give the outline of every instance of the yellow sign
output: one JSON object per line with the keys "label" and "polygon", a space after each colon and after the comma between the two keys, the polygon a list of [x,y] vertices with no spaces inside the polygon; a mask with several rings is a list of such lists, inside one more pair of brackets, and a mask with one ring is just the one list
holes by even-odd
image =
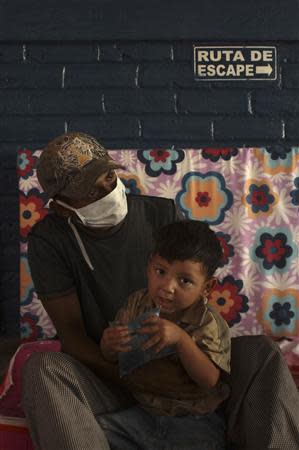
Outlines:
{"label": "yellow sign", "polygon": [[194,46],[194,73],[197,80],[204,81],[245,80],[270,80],[272,81],[277,79],[277,54],[276,47],[268,46],[233,46],[229,47],[219,46]]}

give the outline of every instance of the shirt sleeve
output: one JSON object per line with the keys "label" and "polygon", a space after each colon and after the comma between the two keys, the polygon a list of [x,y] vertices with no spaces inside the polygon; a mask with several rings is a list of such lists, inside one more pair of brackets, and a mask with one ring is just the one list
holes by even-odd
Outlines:
{"label": "shirt sleeve", "polygon": [[192,339],[196,342],[198,346],[219,368],[228,373],[230,373],[230,360],[231,348],[229,327],[222,317],[215,311],[208,309],[203,324],[192,332]]}
{"label": "shirt sleeve", "polygon": [[128,302],[126,302],[124,306],[120,308],[117,312],[113,323],[119,322],[121,325],[129,323],[130,319],[130,316],[128,306]]}
{"label": "shirt sleeve", "polygon": [[38,296],[43,299],[53,298],[65,295],[75,290],[75,285],[73,277],[62,254],[47,240],[31,233],[28,240],[28,257],[31,274],[34,286]]}
{"label": "shirt sleeve", "polygon": [[117,312],[114,320],[125,324],[135,319],[142,311],[143,300],[146,294],[146,289],[141,289],[131,294],[128,298],[125,304]]}
{"label": "shirt sleeve", "polygon": [[175,211],[175,217],[174,221],[178,222],[186,220],[186,218],[181,210],[182,209],[179,209],[177,205],[174,205]]}

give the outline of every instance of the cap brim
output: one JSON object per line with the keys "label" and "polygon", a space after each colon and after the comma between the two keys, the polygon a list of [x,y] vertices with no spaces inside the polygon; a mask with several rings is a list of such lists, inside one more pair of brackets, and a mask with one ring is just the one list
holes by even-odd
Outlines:
{"label": "cap brim", "polygon": [[62,195],[69,198],[76,199],[81,199],[87,197],[90,191],[94,185],[98,177],[104,173],[110,170],[114,170],[119,169],[126,170],[125,166],[118,163],[112,159],[101,160],[95,160],[83,167],[79,174],[74,177],[71,183],[66,186],[60,193]]}

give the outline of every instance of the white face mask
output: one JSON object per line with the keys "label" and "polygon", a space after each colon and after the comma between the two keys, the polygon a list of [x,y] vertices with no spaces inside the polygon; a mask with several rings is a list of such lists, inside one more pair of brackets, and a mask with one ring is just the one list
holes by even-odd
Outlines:
{"label": "white face mask", "polygon": [[114,226],[120,223],[125,217],[128,211],[125,187],[119,178],[117,178],[117,184],[114,190],[104,197],[79,209],[74,208],[60,200],[55,201],[66,208],[75,212],[85,226],[93,228],[106,227]]}

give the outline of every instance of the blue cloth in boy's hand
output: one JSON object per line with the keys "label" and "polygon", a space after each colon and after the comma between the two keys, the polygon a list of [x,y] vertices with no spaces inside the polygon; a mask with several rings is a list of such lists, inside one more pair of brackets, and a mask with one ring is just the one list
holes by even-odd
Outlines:
{"label": "blue cloth in boy's hand", "polygon": [[129,343],[131,350],[127,352],[121,353],[118,354],[120,377],[130,374],[135,368],[143,365],[153,359],[161,358],[169,355],[175,353],[175,349],[174,346],[170,346],[163,348],[160,352],[156,353],[153,347],[146,350],[141,350],[141,345],[153,335],[149,333],[145,334],[140,334],[136,331],[144,325],[142,322],[149,317],[153,315],[159,316],[160,312],[160,308],[153,308],[140,315],[128,324],[129,331],[132,337],[131,341]]}

